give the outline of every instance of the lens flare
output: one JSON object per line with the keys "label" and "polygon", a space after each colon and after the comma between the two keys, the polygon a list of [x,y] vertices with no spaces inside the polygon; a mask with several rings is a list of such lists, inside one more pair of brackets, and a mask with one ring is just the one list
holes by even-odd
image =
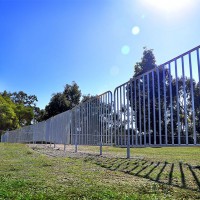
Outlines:
{"label": "lens flare", "polygon": [[162,12],[176,12],[176,13],[187,9],[194,4],[193,3],[191,0],[143,0],[144,3],[148,6],[150,6],[156,9],[161,11]]}
{"label": "lens flare", "polygon": [[121,52],[124,56],[125,55],[129,54],[130,50],[130,47],[128,45],[124,45],[123,47],[122,45]]}
{"label": "lens flare", "polygon": [[134,35],[138,35],[140,32],[140,28],[138,26],[134,26],[132,29],[132,34]]}

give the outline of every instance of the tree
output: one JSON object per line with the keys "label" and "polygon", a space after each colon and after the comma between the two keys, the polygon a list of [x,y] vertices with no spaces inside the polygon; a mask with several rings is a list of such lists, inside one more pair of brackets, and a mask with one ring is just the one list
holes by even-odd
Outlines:
{"label": "tree", "polygon": [[153,51],[153,49],[147,49],[146,47],[142,48],[144,49],[143,53],[143,57],[142,57],[140,62],[137,62],[134,68],[134,74],[133,76],[135,77],[140,75],[155,68],[156,66],[156,61]]}
{"label": "tree", "polygon": [[38,122],[42,122],[40,121],[46,120],[45,117],[45,109],[40,109],[39,107],[35,107],[34,110],[34,122],[32,123]]}
{"label": "tree", "polygon": [[81,94],[81,90],[79,90],[79,87],[76,82],[72,82],[72,85],[66,84],[65,88],[64,89],[63,94],[66,99],[69,103],[69,109],[71,109],[80,103]]}
{"label": "tree", "polygon": [[[5,91],[1,93],[0,92],[1,97],[9,104],[7,106],[6,104],[6,108],[9,109],[9,105],[10,105],[17,119],[17,124],[14,125],[14,127],[11,123],[10,126],[4,125],[7,127],[11,130],[11,129],[24,126],[29,125],[33,122],[34,116],[34,111],[36,107],[37,97],[34,95],[28,95],[24,92],[23,91],[10,93],[10,92]],[[4,114],[9,110],[5,110],[5,105],[0,105],[3,106],[4,106],[4,110],[1,112]],[[10,117],[11,117],[8,113],[7,115]],[[6,123],[7,122],[3,123],[6,124]]]}
{"label": "tree", "polygon": [[24,126],[31,125],[32,119],[33,121],[34,115],[33,108],[30,106],[25,106],[22,104],[16,104],[16,107],[15,112],[17,117],[19,121],[19,125],[22,127]]}
{"label": "tree", "polygon": [[67,101],[66,97],[61,93],[56,93],[55,95],[54,93],[49,103],[45,108],[45,118],[47,118],[47,119],[58,114],[70,109],[69,101]]}
{"label": "tree", "polygon": [[2,133],[3,131],[16,129],[17,128],[19,127],[19,122],[17,116],[15,112],[15,105],[10,99],[8,96],[4,96],[0,95],[0,132]]}
{"label": "tree", "polygon": [[88,94],[86,95],[82,95],[82,98],[81,103],[82,103],[86,102],[95,97],[95,96]]}
{"label": "tree", "polygon": [[11,98],[14,103],[19,104],[23,104],[25,106],[29,106],[34,107],[36,106],[36,102],[38,101],[37,97],[34,95],[28,95],[22,91],[17,92],[11,93],[10,94]]}
{"label": "tree", "polygon": [[43,119],[45,120],[51,117],[63,112],[71,109],[80,103],[81,91],[80,89],[79,91],[79,86],[74,82],[72,82],[72,85],[66,84],[65,88],[64,86],[64,90],[62,93],[60,92],[52,95],[52,97],[49,103],[45,108],[45,113]]}

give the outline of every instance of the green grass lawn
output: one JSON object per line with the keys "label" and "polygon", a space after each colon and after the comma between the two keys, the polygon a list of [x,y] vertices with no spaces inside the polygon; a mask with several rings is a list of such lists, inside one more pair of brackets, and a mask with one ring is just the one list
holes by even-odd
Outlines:
{"label": "green grass lawn", "polygon": [[[166,162],[164,161],[171,162],[186,162],[192,165],[200,165],[200,146],[194,147],[187,147],[181,146],[183,147],[170,147],[154,148],[150,147],[142,148],[131,148],[131,157],[134,158],[138,157],[150,160],[157,161],[161,161]],[[103,154],[109,154],[120,157],[126,157],[126,148],[120,148],[116,147],[104,146],[103,149]],[[96,153],[97,155],[99,152],[99,147],[95,146],[78,146],[78,150],[83,151],[91,151]]]}
{"label": "green grass lawn", "polygon": [[[176,148],[139,148],[131,150],[132,159],[102,157],[98,156],[88,156],[84,158],[62,158],[48,157],[37,152],[22,144],[4,144],[0,143],[0,199],[27,199],[83,199],[120,199],[118,200],[138,199],[200,199],[200,194],[199,190],[200,186],[200,171],[198,167],[200,163],[199,156],[200,148],[192,148],[188,147]],[[110,147],[104,147],[103,151],[115,155],[125,155],[125,149],[114,148]],[[95,151],[99,149],[96,147],[86,147],[80,146],[79,151],[90,148]]]}

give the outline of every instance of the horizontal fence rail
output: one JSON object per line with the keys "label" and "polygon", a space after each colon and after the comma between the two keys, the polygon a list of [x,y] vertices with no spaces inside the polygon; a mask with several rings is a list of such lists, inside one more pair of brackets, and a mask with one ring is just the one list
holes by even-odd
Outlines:
{"label": "horizontal fence rail", "polygon": [[127,157],[130,157],[130,147],[167,146],[200,145],[200,59],[199,52],[200,46],[191,50],[151,70],[131,79],[127,82],[119,86],[114,91],[114,95],[109,91],[104,93],[78,105],[71,110],[62,113],[42,122],[11,131],[8,131],[0,137],[2,142],[20,142],[25,143],[34,142],[42,142],[58,144],[74,144],[77,151],[77,145],[96,145],[100,146],[100,154],[102,154],[102,146],[107,145],[113,145],[121,147],[127,147]]}

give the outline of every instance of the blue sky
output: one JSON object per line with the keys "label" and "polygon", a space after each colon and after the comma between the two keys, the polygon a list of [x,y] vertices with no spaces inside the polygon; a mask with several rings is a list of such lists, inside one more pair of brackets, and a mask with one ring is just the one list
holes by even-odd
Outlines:
{"label": "blue sky", "polygon": [[113,91],[115,87],[127,81],[132,77],[135,63],[141,59],[144,46],[154,49],[157,64],[161,64],[170,59],[200,44],[200,23],[199,0],[157,0],[0,0],[0,91],[6,90],[12,92],[21,90],[29,94],[35,94],[38,98],[38,106],[44,108],[48,103],[51,97],[52,93],[62,92],[65,84],[70,84],[75,80],[79,86],[83,94],[99,94],[109,90]]}

